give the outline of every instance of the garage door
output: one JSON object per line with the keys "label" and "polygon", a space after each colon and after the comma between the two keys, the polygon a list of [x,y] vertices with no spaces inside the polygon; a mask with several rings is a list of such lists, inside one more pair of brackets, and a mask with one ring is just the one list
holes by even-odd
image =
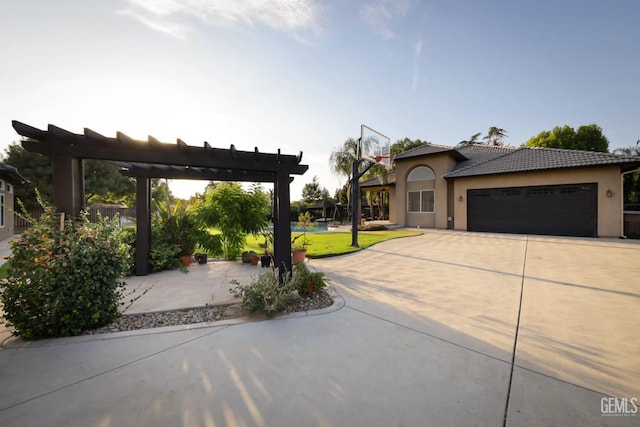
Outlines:
{"label": "garage door", "polygon": [[517,187],[467,190],[467,202],[468,231],[477,231],[593,237],[597,236],[597,183],[586,184]]}

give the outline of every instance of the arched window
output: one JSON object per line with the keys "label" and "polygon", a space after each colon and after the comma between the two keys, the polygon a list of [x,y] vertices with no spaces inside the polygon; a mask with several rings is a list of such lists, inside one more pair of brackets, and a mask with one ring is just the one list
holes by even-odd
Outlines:
{"label": "arched window", "polygon": [[[435,213],[435,190],[431,188],[434,183],[426,183],[424,184],[414,184],[407,193],[407,211],[410,213]],[[411,171],[407,178],[407,182],[422,182],[435,180],[435,174],[429,167],[423,166],[418,166]]]}
{"label": "arched window", "polygon": [[410,172],[408,176],[407,181],[411,182],[412,181],[422,181],[431,180],[435,179],[435,175],[433,171],[429,167],[423,166],[419,166],[414,169]]}

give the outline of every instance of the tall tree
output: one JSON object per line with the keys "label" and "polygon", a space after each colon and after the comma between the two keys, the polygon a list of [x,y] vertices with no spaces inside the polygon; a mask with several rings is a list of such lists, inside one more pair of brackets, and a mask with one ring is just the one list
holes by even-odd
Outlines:
{"label": "tall tree", "polygon": [[[503,139],[507,137],[507,130],[493,126],[489,128],[486,136],[483,139],[487,145],[500,146],[504,146]],[[475,136],[478,134],[474,135]]]}
{"label": "tall tree", "polygon": [[247,233],[258,234],[269,226],[268,218],[271,212],[271,208],[268,196],[259,185],[253,185],[250,190],[246,191],[237,183],[224,182],[217,185],[205,194],[204,199],[194,205],[194,209],[199,220],[205,225],[218,228],[221,232],[225,258],[232,260],[238,256],[244,246]]}
{"label": "tall tree", "polygon": [[349,138],[343,142],[343,144],[332,151],[329,160],[332,171],[337,175],[347,177],[346,184],[348,189],[347,194],[347,204],[349,203],[351,196],[351,188],[352,168],[353,162],[357,160],[358,150],[358,143],[354,138]]}
{"label": "tall tree", "polygon": [[53,187],[53,169],[51,159],[47,156],[37,153],[32,153],[25,150],[22,146],[14,142],[5,149],[5,152],[2,161],[17,168],[21,175],[28,179],[30,182],[23,185],[15,185],[14,190],[15,197],[20,200],[28,211],[40,209],[40,205],[36,199],[35,189],[37,188],[40,193],[43,200],[50,204],[52,203]]}
{"label": "tall tree", "polygon": [[420,139],[412,140],[406,137],[401,140],[398,140],[390,146],[390,153],[392,157],[396,155],[401,153],[428,143],[427,141],[421,141]]}
{"label": "tall tree", "polygon": [[554,127],[551,131],[543,131],[528,140],[524,145],[530,147],[554,148],[604,152],[609,152],[609,142],[599,126],[594,124],[580,126],[577,131],[567,125]]}
{"label": "tall tree", "polygon": [[84,161],[85,171],[85,187],[86,199],[88,204],[99,203],[126,203],[130,201],[129,199],[135,192],[135,183],[133,179],[119,174],[119,166],[100,160],[88,159]]}
{"label": "tall tree", "polygon": [[302,193],[302,198],[305,203],[312,203],[317,202],[322,200],[323,196],[323,189],[325,193],[328,191],[320,186],[318,175],[313,177],[312,182],[307,183],[303,186]]}
{"label": "tall tree", "polygon": [[332,171],[339,176],[346,176],[348,179],[348,183],[351,179],[352,167],[353,162],[357,160],[358,150],[358,143],[354,138],[349,138],[344,141],[342,145],[334,149],[331,153],[329,161]]}
{"label": "tall tree", "polygon": [[[53,168],[50,158],[41,154],[27,151],[20,145],[14,142],[5,149],[3,160],[4,162],[17,168],[22,175],[31,182],[27,184],[15,186],[15,196],[22,201],[27,210],[39,209],[34,190],[36,187],[45,201],[51,202],[53,198]],[[87,203],[123,203],[132,207],[135,202],[135,185],[132,179],[121,175],[118,166],[101,160],[92,160],[88,159],[84,161],[85,185],[85,194]],[[170,201],[171,194],[164,180],[152,179],[153,199]]]}
{"label": "tall tree", "polygon": [[[640,210],[640,172],[636,171],[637,172],[624,175],[623,182],[623,189],[624,203],[627,207],[624,209],[635,210]],[[613,151],[613,154],[628,156],[640,157],[640,140],[638,140],[634,146],[619,148]]]}

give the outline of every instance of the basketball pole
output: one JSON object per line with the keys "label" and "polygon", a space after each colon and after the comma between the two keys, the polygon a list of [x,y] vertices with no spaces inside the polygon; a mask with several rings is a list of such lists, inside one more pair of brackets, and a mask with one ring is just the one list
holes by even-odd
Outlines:
{"label": "basketball pole", "polygon": [[[359,247],[358,240],[358,229],[360,218],[359,211],[360,213],[361,197],[361,193],[359,183],[359,179],[371,168],[374,163],[365,159],[357,159],[352,164],[352,219],[352,240],[351,247]],[[360,168],[361,164],[365,164],[364,168]]]}

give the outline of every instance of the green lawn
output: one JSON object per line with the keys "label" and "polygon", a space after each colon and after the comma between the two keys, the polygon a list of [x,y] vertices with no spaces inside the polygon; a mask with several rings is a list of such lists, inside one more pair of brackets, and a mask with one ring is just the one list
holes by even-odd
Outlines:
{"label": "green lawn", "polygon": [[[359,231],[358,236],[359,248],[351,247],[351,232],[337,232],[307,233],[307,240],[309,244],[307,247],[307,257],[312,258],[319,258],[335,256],[355,252],[373,245],[380,242],[397,238],[421,235],[421,232],[408,230],[387,230],[383,231]],[[262,236],[255,237],[248,235],[245,250],[252,250],[260,254],[264,252],[264,248],[259,245],[265,242]],[[295,236],[301,233],[291,233]],[[297,242],[301,242],[299,238]]]}
{"label": "green lawn", "polygon": [[8,273],[7,271],[9,266],[8,261],[1,266],[0,267],[0,279],[4,279],[7,278]]}

